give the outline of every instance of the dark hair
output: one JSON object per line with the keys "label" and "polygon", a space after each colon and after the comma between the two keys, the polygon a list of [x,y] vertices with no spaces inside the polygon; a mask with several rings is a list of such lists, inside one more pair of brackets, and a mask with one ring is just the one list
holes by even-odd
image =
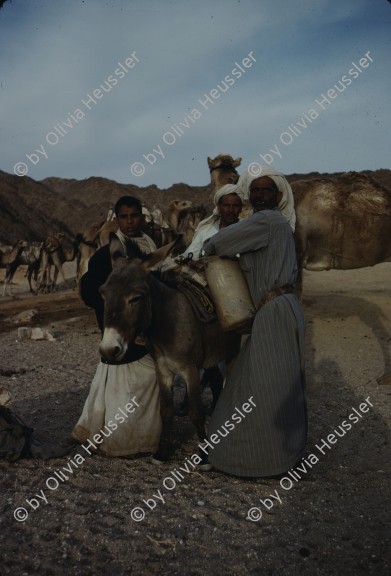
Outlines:
{"label": "dark hair", "polygon": [[131,196],[122,196],[116,203],[114,207],[114,212],[117,217],[118,213],[121,206],[134,207],[136,207],[141,216],[142,214],[142,207],[141,202],[138,198]]}

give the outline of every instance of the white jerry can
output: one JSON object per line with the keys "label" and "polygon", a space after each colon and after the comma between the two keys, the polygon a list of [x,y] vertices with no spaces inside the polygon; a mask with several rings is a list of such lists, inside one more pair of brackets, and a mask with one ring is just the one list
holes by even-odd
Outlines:
{"label": "white jerry can", "polygon": [[250,332],[252,323],[255,313],[255,308],[249,290],[247,282],[237,260],[215,256],[210,256],[202,259],[205,266],[205,273],[208,284],[216,309],[217,317],[224,331],[237,330],[243,333]]}

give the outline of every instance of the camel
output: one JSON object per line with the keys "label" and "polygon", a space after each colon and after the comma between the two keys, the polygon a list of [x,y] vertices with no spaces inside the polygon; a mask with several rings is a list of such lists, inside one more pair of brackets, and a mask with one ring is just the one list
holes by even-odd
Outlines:
{"label": "camel", "polygon": [[11,245],[6,244],[2,242],[0,242],[0,255],[1,253],[10,252],[8,251],[12,250],[13,246]]}
{"label": "camel", "polygon": [[169,228],[169,225],[163,216],[162,211],[154,204],[150,212],[153,222],[158,225],[162,228],[167,229]]}
{"label": "camel", "polygon": [[26,246],[26,242],[22,241],[18,241],[13,247],[0,252],[0,268],[6,268],[6,273],[3,288],[3,296],[7,295],[6,294],[7,286],[9,286],[9,294],[11,295],[12,290],[11,287],[11,282],[13,275],[11,273],[12,267],[14,263],[20,256]]}
{"label": "camel", "polygon": [[[296,294],[301,297],[303,269],[314,271],[334,269],[351,269],[372,266],[391,259],[391,193],[367,175],[351,172],[332,179],[318,179],[295,181],[291,183],[295,202],[296,220],[295,238],[298,263],[298,277],[296,287]],[[231,156],[225,155],[226,162],[234,171],[238,164]],[[218,161],[219,155],[212,162]]]}
{"label": "camel", "polygon": [[108,244],[109,240],[110,233],[115,233],[118,229],[118,224],[115,217],[111,220],[107,220],[102,224],[100,226],[98,233],[97,240],[99,247]]}
{"label": "camel", "polygon": [[317,179],[305,181],[294,181],[291,185],[295,200],[296,222],[295,238],[299,272],[297,288],[301,292],[303,268],[314,271],[334,269],[342,270],[368,267],[391,259],[391,193],[367,175],[350,172],[333,179]]}
{"label": "camel", "polygon": [[[26,242],[19,240],[15,245],[11,247],[7,246],[4,250],[0,250],[0,267],[5,268],[15,260],[26,247]],[[4,247],[4,245],[1,246]]]}
{"label": "camel", "polygon": [[173,237],[170,237],[166,230],[164,237],[164,244],[176,238],[176,236],[181,235],[182,237],[180,242],[177,242],[173,251],[173,255],[177,255],[184,251],[191,242],[194,235],[195,230],[199,223],[204,218],[206,211],[204,206],[196,206],[190,201],[173,200],[169,205],[167,219],[170,227],[173,232]]}
{"label": "camel", "polygon": [[175,200],[169,203],[168,209],[167,220],[170,228],[174,231],[178,231],[180,226],[180,222],[189,212],[193,207],[193,202],[189,201]]}
{"label": "camel", "polygon": [[[195,230],[201,220],[205,217],[206,211],[205,206],[193,206],[188,210],[181,210],[180,216],[175,233],[183,235],[180,243],[180,250],[185,249],[191,242],[193,238]],[[174,252],[174,254],[177,250],[177,246]]]}
{"label": "camel", "polygon": [[78,243],[77,264],[76,281],[78,290],[80,295],[80,287],[81,277],[88,271],[88,262],[97,249],[108,243],[110,233],[118,231],[118,225],[113,214],[113,210],[109,210],[106,221],[89,226],[83,233],[78,233],[75,239]]}
{"label": "camel", "polygon": [[29,273],[30,267],[33,271],[35,266],[36,269],[36,262],[39,261],[42,243],[36,242],[25,242],[25,246],[23,250],[7,268],[7,270],[4,285],[4,296],[5,294],[7,285],[11,286],[12,281],[15,274],[19,266],[28,266],[25,278],[27,275],[30,291],[33,292],[31,282],[32,273]]}
{"label": "camel", "polygon": [[[64,238],[62,234],[53,235],[48,236],[43,245],[43,250],[41,251],[40,268],[40,278],[38,284],[38,290],[50,291],[54,289],[56,285],[58,273],[62,276],[64,282],[68,287],[68,282],[65,277],[62,265],[66,262],[72,261],[76,258],[79,248],[80,240],[80,236],[76,237],[72,243],[72,247],[70,250],[63,247],[60,238]],[[51,268],[53,264],[55,268],[52,282],[51,278]]]}
{"label": "camel", "polygon": [[[28,265],[27,271],[25,276],[27,277],[30,292],[36,295],[38,292],[38,279],[41,261],[41,256],[43,249],[43,243],[41,243],[39,253],[37,258],[31,261]],[[34,288],[32,287],[34,283]]]}
{"label": "camel", "polygon": [[152,216],[150,211],[148,207],[143,203],[142,206],[142,213],[144,220],[144,222],[148,224],[148,223],[152,221]]}
{"label": "camel", "polygon": [[79,248],[77,256],[77,271],[76,278],[78,289],[80,289],[80,280],[84,273],[87,272],[89,259],[96,251],[100,245],[99,236],[102,226],[101,224],[95,224],[88,227],[83,233],[79,233],[76,237],[79,241]]}
{"label": "camel", "polygon": [[215,191],[227,184],[236,184],[239,178],[239,174],[237,173],[236,169],[241,163],[242,158],[236,158],[235,161],[231,155],[219,154],[213,159],[209,157],[207,159],[211,177],[211,182]]}

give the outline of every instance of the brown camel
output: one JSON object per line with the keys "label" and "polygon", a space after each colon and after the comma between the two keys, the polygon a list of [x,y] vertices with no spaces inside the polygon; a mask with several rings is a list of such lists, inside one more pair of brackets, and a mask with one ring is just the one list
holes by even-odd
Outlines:
{"label": "brown camel", "polygon": [[[180,247],[181,251],[189,246],[193,238],[196,229],[201,220],[205,217],[206,213],[205,207],[201,205],[202,206],[195,206],[180,220],[177,232],[178,234],[182,234],[182,238]],[[172,252],[177,254],[177,249]]]}
{"label": "brown camel", "polygon": [[168,207],[167,220],[170,227],[173,231],[177,232],[180,228],[181,222],[194,206],[192,201],[187,201],[175,200],[170,203]]}
{"label": "brown camel", "polygon": [[11,296],[11,282],[13,274],[11,272],[14,262],[19,258],[26,246],[26,242],[22,241],[18,241],[13,247],[0,252],[0,268],[6,268],[6,273],[3,286],[3,296],[7,295],[6,294],[7,286],[9,287],[9,293]]}
{"label": "brown camel", "polygon": [[[73,261],[76,257],[79,250],[80,238],[78,235],[72,243],[72,249],[65,249],[61,242],[63,238],[62,234],[51,235],[45,240],[41,254],[40,270],[39,275],[38,290],[49,291],[54,290],[56,285],[58,273],[62,276],[64,282],[68,287],[68,282],[65,277],[63,269],[63,263]],[[54,271],[53,280],[51,280],[51,266],[54,265]]]}
{"label": "brown camel", "polygon": [[4,250],[0,250],[0,267],[5,268],[14,261],[23,250],[26,246],[26,242],[22,241],[18,241],[13,247],[9,248],[5,248]]}
{"label": "brown camel", "polygon": [[305,181],[294,181],[291,185],[295,200],[296,222],[295,236],[299,270],[298,289],[301,290],[303,268],[315,271],[334,269],[355,269],[374,265],[391,259],[391,193],[367,175],[350,172],[333,179],[317,179]]}
{"label": "brown camel", "polygon": [[98,242],[99,246],[103,246],[107,244],[108,244],[110,235],[110,233],[115,233],[118,229],[118,224],[115,218],[112,220],[106,220],[100,227],[98,234]]}
{"label": "brown camel", "polygon": [[153,222],[163,228],[168,229],[169,225],[167,221],[166,221],[160,208],[159,208],[154,204],[151,210],[150,211],[151,217]]}
{"label": "brown camel", "polygon": [[102,226],[101,224],[95,224],[88,227],[83,233],[76,236],[79,240],[79,248],[77,256],[77,284],[79,290],[80,288],[80,281],[83,274],[87,272],[89,259],[96,251],[100,245],[99,236]]}
{"label": "brown camel", "polygon": [[215,191],[227,184],[236,184],[239,178],[239,174],[237,173],[236,169],[241,163],[242,158],[237,158],[234,160],[232,156],[224,154],[219,154],[213,159],[208,156],[208,164],[211,176],[211,182]]}
{"label": "brown camel", "polygon": [[196,228],[201,220],[204,218],[206,211],[205,207],[201,206],[196,206],[190,201],[174,200],[169,204],[167,218],[170,228],[173,233],[171,237],[166,229],[164,235],[163,244],[175,239],[178,235],[182,236],[181,240],[177,242],[171,254],[176,255],[182,253],[191,242]]}
{"label": "brown camel", "polygon": [[[27,271],[25,277],[27,276],[30,290],[32,293],[33,291],[31,282],[33,273],[29,271],[31,270],[37,269],[37,260],[39,262],[42,243],[38,242],[26,242],[23,250],[7,268],[4,286],[4,295],[6,291],[6,285],[11,286],[13,278],[19,266],[27,266]],[[35,279],[36,281],[36,274]]]}
{"label": "brown camel", "polygon": [[41,254],[43,250],[43,243],[40,243],[39,251],[35,259],[32,259],[28,266],[26,274],[29,286],[29,291],[36,295],[38,291],[38,279],[41,261]]}

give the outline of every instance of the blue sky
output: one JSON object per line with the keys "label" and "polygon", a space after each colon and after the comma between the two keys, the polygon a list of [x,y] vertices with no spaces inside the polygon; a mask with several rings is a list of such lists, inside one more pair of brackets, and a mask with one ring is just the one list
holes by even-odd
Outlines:
{"label": "blue sky", "polygon": [[[81,179],[96,175],[140,186],[155,184],[163,189],[179,181],[201,186],[210,182],[206,157],[224,153],[242,157],[241,172],[251,164],[268,162],[284,173],[328,172],[390,168],[390,36],[391,4],[384,0],[198,0],[11,0],[0,11],[0,127],[3,144],[0,169],[39,180],[50,176]],[[340,82],[341,92],[333,87]]]}

